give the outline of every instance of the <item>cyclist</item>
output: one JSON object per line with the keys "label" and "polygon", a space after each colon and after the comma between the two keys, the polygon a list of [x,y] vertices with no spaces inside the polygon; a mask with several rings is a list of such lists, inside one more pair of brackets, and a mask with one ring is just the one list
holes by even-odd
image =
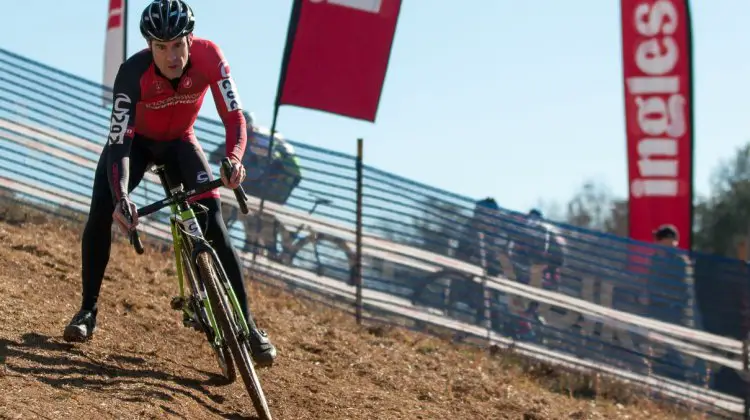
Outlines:
{"label": "cyclist", "polygon": [[[96,324],[98,298],[104,273],[110,256],[112,223],[114,219],[125,233],[137,227],[137,208],[128,195],[139,183],[150,164],[163,164],[170,184],[182,183],[187,190],[212,180],[213,175],[194,133],[193,126],[209,86],[226,131],[226,154],[233,163],[230,179],[221,174],[225,187],[236,188],[245,177],[245,170],[241,162],[246,146],[245,122],[237,89],[221,50],[213,42],[193,36],[195,21],[192,10],[184,0],[155,0],[144,9],[140,22],[141,33],[147,41],[149,47],[132,56],[120,66],[114,85],[110,132],[96,168],[89,215],[82,237],[82,305],[64,330],[64,340],[82,342],[91,338]],[[219,193],[214,190],[193,199],[208,210],[198,214],[207,239],[215,249],[238,297],[251,330],[250,345],[254,360],[260,366],[270,366],[277,354],[265,331],[259,330],[248,307],[240,261],[232,245],[221,215]],[[124,209],[129,209],[132,218],[128,219]]]}
{"label": "cyclist", "polygon": [[[545,220],[543,214],[539,209],[533,208],[524,216],[518,218],[519,224],[513,228],[512,239],[509,248],[509,254],[513,264],[517,281],[528,285],[531,280],[531,270],[533,266],[544,265],[541,281],[541,287],[546,290],[558,291],[560,287],[560,270],[564,263],[567,250],[566,242],[558,228]],[[539,312],[539,302],[531,301],[526,308],[519,308],[526,319],[519,322],[515,331],[518,335],[532,338],[537,335],[532,329],[530,319],[536,323],[547,324]]]}
{"label": "cyclist", "polygon": [[[566,244],[561,232],[554,226],[544,220],[542,212],[537,209],[531,209],[519,226],[514,229],[512,234],[513,238],[510,248],[513,260],[524,265],[529,265],[544,262],[553,271],[557,272],[565,262]],[[556,282],[557,275],[549,278],[545,277],[545,286],[550,288],[555,287],[552,283]],[[550,285],[546,284],[548,280]]]}

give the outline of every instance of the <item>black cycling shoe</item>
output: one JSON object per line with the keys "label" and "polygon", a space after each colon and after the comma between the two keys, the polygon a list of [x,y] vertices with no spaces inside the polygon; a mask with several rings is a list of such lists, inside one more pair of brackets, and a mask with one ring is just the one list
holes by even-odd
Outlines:
{"label": "black cycling shoe", "polygon": [[267,334],[264,330],[256,329],[250,329],[250,338],[249,340],[252,357],[256,364],[261,367],[271,367],[277,354],[276,348],[270,341]]}
{"label": "black cycling shoe", "polygon": [[63,336],[64,340],[70,342],[85,342],[91,338],[96,328],[96,323],[97,309],[89,310],[81,309],[72,319],[68,325],[65,328]]}

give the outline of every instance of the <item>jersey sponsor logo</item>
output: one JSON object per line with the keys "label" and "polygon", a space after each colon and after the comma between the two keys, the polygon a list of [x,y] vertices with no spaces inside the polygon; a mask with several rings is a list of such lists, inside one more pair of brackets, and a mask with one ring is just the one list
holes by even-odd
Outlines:
{"label": "jersey sponsor logo", "polygon": [[128,131],[128,124],[130,116],[129,112],[132,101],[128,95],[122,93],[118,93],[114,97],[110,131],[108,140],[109,144],[122,144],[125,136],[132,134],[132,129]]}
{"label": "jersey sponsor logo", "polygon": [[209,176],[207,172],[205,171],[199,171],[197,175],[197,182],[200,184],[209,182]]}
{"label": "jersey sponsor logo", "polygon": [[196,103],[201,97],[202,93],[194,93],[190,94],[184,94],[174,95],[162,100],[150,103],[146,103],[145,106],[147,109],[156,110],[180,104],[189,104]]}
{"label": "jersey sponsor logo", "polygon": [[229,112],[237,110],[242,109],[242,105],[238,94],[236,93],[237,89],[233,79],[230,75],[229,77],[222,79],[218,83],[218,85],[222,94],[226,107]]}
{"label": "jersey sponsor logo", "polygon": [[234,111],[243,108],[239,97],[237,93],[238,91],[233,79],[230,74],[228,63],[224,59],[219,63],[220,73],[222,78],[218,83],[223,98],[228,112]]}

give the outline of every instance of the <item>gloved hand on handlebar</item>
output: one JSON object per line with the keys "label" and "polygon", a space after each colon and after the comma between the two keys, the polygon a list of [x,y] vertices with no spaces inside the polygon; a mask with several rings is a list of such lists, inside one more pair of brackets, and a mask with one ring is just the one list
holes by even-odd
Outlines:
{"label": "gloved hand on handlebar", "polygon": [[[123,196],[116,204],[113,214],[113,218],[117,223],[123,234],[129,234],[138,224],[137,206],[126,196]],[[130,219],[130,221],[125,213],[125,209],[129,209]]]}
{"label": "gloved hand on handlebar", "polygon": [[223,170],[221,172],[221,178],[223,182],[226,187],[232,189],[236,189],[244,180],[246,176],[246,172],[244,166],[241,162],[231,159],[231,165],[232,171],[229,179],[228,180]]}

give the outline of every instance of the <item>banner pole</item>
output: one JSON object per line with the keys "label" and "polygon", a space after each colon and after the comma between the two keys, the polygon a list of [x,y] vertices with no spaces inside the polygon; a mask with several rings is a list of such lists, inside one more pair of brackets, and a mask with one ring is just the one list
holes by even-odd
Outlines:
{"label": "banner pole", "polygon": [[122,20],[123,30],[123,48],[122,61],[123,63],[127,60],[128,56],[127,50],[128,22],[128,6],[129,0],[123,0]]}
{"label": "banner pole", "polygon": [[742,347],[743,378],[744,382],[743,415],[743,420],[750,420],[750,383],[749,379],[750,371],[750,358],[748,355],[748,349],[750,338],[750,334],[746,334],[743,338]]}
{"label": "banner pole", "polygon": [[488,286],[488,267],[486,241],[485,234],[482,232],[478,232],[478,235],[480,247],[480,262],[482,269],[482,282],[483,307],[482,309],[483,313],[482,317],[485,325],[487,342],[488,348],[491,344],[491,333],[492,329],[491,310],[491,292]]}
{"label": "banner pole", "polygon": [[254,268],[259,248],[259,240],[262,224],[262,220],[264,208],[268,174],[273,155],[274,140],[276,135],[276,128],[283,89],[286,77],[286,73],[296,30],[296,23],[298,19],[301,7],[301,0],[294,0],[290,14],[285,44],[275,99],[268,151],[265,161],[265,167],[261,177],[261,192],[259,208],[256,218],[256,231],[253,237],[253,253],[251,266]]}
{"label": "banner pole", "polygon": [[738,257],[743,259],[745,278],[742,289],[742,308],[740,312],[742,329],[742,377],[744,381],[743,416],[744,420],[750,420],[750,321],[750,297],[748,289],[750,287],[747,283],[747,274],[750,269],[750,227],[744,240],[744,253]]}

